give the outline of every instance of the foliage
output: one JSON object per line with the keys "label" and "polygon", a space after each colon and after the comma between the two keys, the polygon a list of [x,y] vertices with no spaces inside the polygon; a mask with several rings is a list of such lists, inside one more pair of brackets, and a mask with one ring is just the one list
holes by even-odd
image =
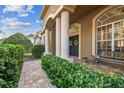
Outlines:
{"label": "foliage", "polygon": [[1,44],[0,47],[0,87],[17,87],[21,71],[22,64],[23,60],[24,50],[23,46],[19,45],[3,44]]}
{"label": "foliage", "polygon": [[68,87],[77,88],[75,87],[81,88],[79,87],[84,88],[113,88],[111,87],[118,88],[124,88],[124,77],[120,76],[113,75],[104,73],[100,71],[95,71],[84,66],[85,65],[75,63],[71,63],[68,61],[64,59],[57,57],[56,57],[52,55],[46,55],[41,58],[42,64],[43,69],[47,72],[48,75],[51,80],[52,84],[55,85],[60,88],[70,88]]}
{"label": "foliage", "polygon": [[27,53],[32,51],[31,50],[31,49],[33,45],[32,43],[27,37],[20,33],[17,33],[7,38],[3,41],[3,44],[10,44],[23,45]]}
{"label": "foliage", "polygon": [[45,50],[44,45],[35,45],[34,47],[33,45],[32,51],[32,55],[36,58],[40,58],[43,54]]}

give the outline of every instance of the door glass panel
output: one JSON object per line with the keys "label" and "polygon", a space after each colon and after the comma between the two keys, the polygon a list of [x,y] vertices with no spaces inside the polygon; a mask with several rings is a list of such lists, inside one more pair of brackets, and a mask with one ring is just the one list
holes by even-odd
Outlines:
{"label": "door glass panel", "polygon": [[79,55],[79,36],[77,35],[75,36],[73,36],[69,37],[69,54],[70,56],[74,56],[78,57]]}

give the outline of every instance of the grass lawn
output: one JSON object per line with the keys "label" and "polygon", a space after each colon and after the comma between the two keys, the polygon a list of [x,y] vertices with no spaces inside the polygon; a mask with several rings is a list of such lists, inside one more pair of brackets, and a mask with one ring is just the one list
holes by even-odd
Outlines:
{"label": "grass lawn", "polygon": [[31,57],[32,57],[32,53],[26,53],[25,52],[24,57],[28,57],[26,56]]}
{"label": "grass lawn", "polygon": [[24,56],[24,61],[30,61],[35,60],[37,59],[33,57],[32,54],[33,53],[25,53]]}

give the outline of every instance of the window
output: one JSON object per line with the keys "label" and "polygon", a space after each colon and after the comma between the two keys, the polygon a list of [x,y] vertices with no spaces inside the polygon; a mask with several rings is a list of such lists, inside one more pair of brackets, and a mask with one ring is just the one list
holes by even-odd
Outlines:
{"label": "window", "polygon": [[96,54],[106,57],[112,57],[111,52],[112,38],[112,25],[110,24],[111,25],[102,26],[97,28],[97,33],[98,31],[97,35],[98,39],[97,39],[98,53]]}
{"label": "window", "polygon": [[97,48],[96,51],[97,55],[101,55],[103,57],[115,58],[120,59],[124,59],[124,6],[119,6],[115,8],[106,13],[100,17],[97,21],[97,26],[96,30],[97,34],[96,37],[97,35],[96,44],[97,45],[96,48]]}

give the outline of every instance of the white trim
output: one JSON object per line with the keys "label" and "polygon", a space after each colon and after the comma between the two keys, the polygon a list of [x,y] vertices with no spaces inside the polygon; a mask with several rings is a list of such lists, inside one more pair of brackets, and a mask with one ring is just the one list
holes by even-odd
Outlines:
{"label": "white trim", "polygon": [[115,33],[114,28],[114,23],[112,23],[112,42],[111,51],[114,51],[114,40],[115,42],[114,37],[114,31]]}
{"label": "white trim", "polygon": [[97,26],[97,28],[109,25],[113,23],[118,23],[116,22],[124,21],[124,19],[122,19],[112,22],[110,22],[106,24],[99,26]]}

